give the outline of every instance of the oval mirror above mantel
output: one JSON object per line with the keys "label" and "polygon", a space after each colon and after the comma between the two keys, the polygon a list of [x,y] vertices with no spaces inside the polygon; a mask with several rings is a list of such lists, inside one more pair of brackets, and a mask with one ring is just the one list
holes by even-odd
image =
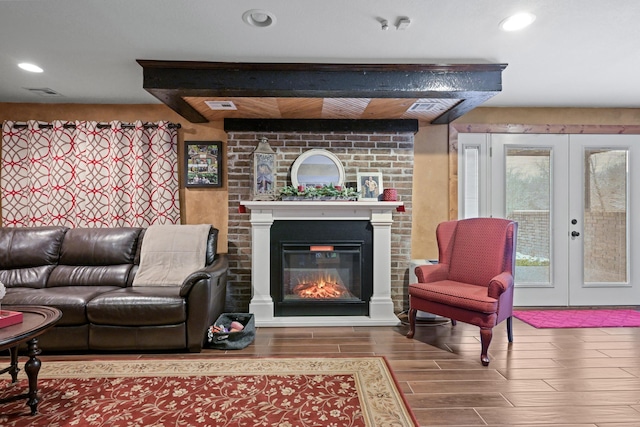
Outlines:
{"label": "oval mirror above mantel", "polygon": [[323,149],[311,149],[301,154],[293,163],[291,173],[291,179],[293,186],[297,187],[301,185],[305,187],[312,187],[328,185],[339,186],[344,185],[345,175],[344,168],[341,162],[335,154]]}

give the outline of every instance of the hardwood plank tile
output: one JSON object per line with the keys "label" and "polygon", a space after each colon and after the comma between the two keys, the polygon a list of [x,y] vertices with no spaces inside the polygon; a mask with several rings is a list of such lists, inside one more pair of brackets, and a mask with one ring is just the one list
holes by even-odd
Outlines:
{"label": "hardwood plank tile", "polygon": [[395,373],[406,371],[417,371],[437,369],[441,369],[438,363],[433,360],[388,360],[389,365]]}
{"label": "hardwood plank tile", "polygon": [[632,334],[618,334],[614,335],[610,334],[604,335],[598,335],[586,336],[579,338],[585,342],[636,342],[638,339],[638,337]]}
{"label": "hardwood plank tile", "polygon": [[449,352],[444,352],[440,351],[436,352],[424,351],[417,350],[412,352],[404,351],[406,352],[380,352],[382,351],[375,352],[375,354],[384,356],[390,360],[425,360],[430,359],[438,361],[441,360],[465,360],[464,358],[457,354]]}
{"label": "hardwood plank tile", "polygon": [[502,359],[509,358],[513,359],[517,358],[522,359],[540,359],[549,358],[553,359],[592,358],[605,358],[610,356],[598,350],[586,350],[578,352],[574,350],[567,351],[558,349],[552,350],[513,350],[509,352],[492,352],[491,347],[489,352],[493,355],[493,359]]}
{"label": "hardwood plank tile", "polygon": [[634,341],[622,341],[617,340],[613,341],[608,341],[604,346],[602,342],[570,342],[566,341],[555,342],[554,345],[561,349],[570,350],[580,349],[581,350],[598,349],[605,348],[609,350],[614,349],[618,350],[633,349],[638,350],[638,343]]}
{"label": "hardwood plank tile", "polygon": [[621,368],[640,367],[640,357],[624,357],[616,358],[610,357],[612,358],[599,358],[577,359],[555,359],[555,362],[562,366],[569,368],[584,367],[616,367]]}
{"label": "hardwood plank tile", "polygon": [[440,370],[413,372],[396,372],[395,375],[398,381],[410,381],[414,382],[419,381],[446,381],[469,380],[500,380],[505,378],[496,371],[491,369],[478,369],[476,370]]}
{"label": "hardwood plank tile", "polygon": [[[541,368],[566,367],[564,365],[553,359],[518,359],[514,360],[500,359],[492,359],[489,366],[494,369],[516,369]],[[443,360],[441,361],[437,361],[438,366],[443,369],[451,369],[455,368],[460,369],[484,368],[480,365],[479,367],[477,360],[469,361],[459,361]]]}
{"label": "hardwood plank tile", "polygon": [[630,378],[634,376],[620,368],[549,368],[545,369],[508,369],[500,370],[501,374],[510,379],[544,379],[571,378]]}
{"label": "hardwood plank tile", "polygon": [[640,379],[636,378],[610,378],[584,379],[566,378],[564,379],[546,379],[545,382],[560,392],[598,391],[603,392],[631,390],[637,390],[640,396]]}
{"label": "hardwood plank tile", "polygon": [[475,426],[485,426],[487,425],[473,408],[459,408],[454,411],[450,409],[426,409],[420,408],[418,409],[413,409],[414,414],[421,426],[466,426],[470,427]]}
{"label": "hardwood plank tile", "polygon": [[525,392],[530,393],[555,391],[552,387],[542,380],[487,380],[475,381],[457,380],[455,381],[408,381],[408,384],[413,393],[477,393],[489,391],[498,393],[511,392]]}
{"label": "hardwood plank tile", "polygon": [[[342,351],[347,352],[375,351],[380,352],[395,352],[424,350],[424,344],[413,343],[409,342],[410,343],[398,344],[391,344],[387,343],[381,344],[374,343],[364,344],[339,344]],[[445,349],[439,349],[435,347],[426,347],[430,351],[440,351],[449,352]]]}
{"label": "hardwood plank tile", "polygon": [[633,375],[638,378],[640,378],[640,367],[636,366],[634,367],[627,367],[623,368],[625,371]]}
{"label": "hardwood plank tile", "polygon": [[[514,333],[514,344],[525,343],[532,343],[536,342],[541,343],[546,343],[550,342],[549,335],[517,335],[515,330]],[[563,341],[576,342],[583,342],[584,340],[583,338],[579,338],[573,335],[569,335],[562,337]],[[609,338],[610,336],[604,334],[603,338]],[[493,346],[493,339],[492,344]]]}
{"label": "hardwood plank tile", "polygon": [[375,345],[375,340],[368,337],[346,337],[337,337],[333,338],[327,337],[315,338],[317,337],[309,338],[292,338],[294,339],[283,337],[275,338],[271,338],[270,345],[274,346],[285,345],[331,345],[333,346],[337,344],[340,345],[344,344],[365,346],[370,345]]}
{"label": "hardwood plank tile", "polygon": [[504,397],[515,406],[519,407],[528,406],[544,406],[548,407],[555,406],[607,406],[632,405],[640,402],[640,395],[636,389],[632,391],[610,391],[604,395],[601,391],[594,391],[586,392],[582,391],[560,392],[538,392],[534,393],[520,392],[508,392],[504,393]]}
{"label": "hardwood plank tile", "polygon": [[[609,357],[619,358],[632,357],[637,357],[639,353],[638,348],[632,349],[623,349],[613,350],[605,348],[598,351]],[[640,342],[640,338],[638,341]]]}
{"label": "hardwood plank tile", "polygon": [[512,407],[513,405],[506,400],[500,393],[486,391],[479,393],[441,393],[413,394],[406,395],[405,397],[409,405],[424,408],[460,408],[471,407],[475,408],[484,407]]}
{"label": "hardwood plank tile", "polygon": [[582,406],[578,407],[538,407],[524,408],[520,407],[506,408],[475,408],[479,415],[488,425],[506,425],[510,426],[523,425],[545,425],[553,423],[591,423],[596,424],[610,422],[636,422],[640,424],[640,413],[627,406],[593,406],[589,407]]}

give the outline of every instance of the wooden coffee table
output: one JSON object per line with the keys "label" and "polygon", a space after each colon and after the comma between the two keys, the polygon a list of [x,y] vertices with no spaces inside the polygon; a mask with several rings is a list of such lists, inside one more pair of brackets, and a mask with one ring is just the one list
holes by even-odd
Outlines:
{"label": "wooden coffee table", "polygon": [[3,310],[23,312],[23,322],[0,329],[0,351],[9,349],[11,362],[9,367],[0,370],[0,374],[9,372],[12,378],[12,382],[16,383],[19,370],[18,365],[18,345],[27,342],[27,354],[29,358],[25,365],[25,371],[28,377],[29,388],[27,404],[31,409],[32,416],[37,413],[38,398],[37,378],[42,363],[37,357],[41,352],[38,346],[38,337],[56,324],[62,316],[62,312],[56,308],[44,306],[2,306]]}

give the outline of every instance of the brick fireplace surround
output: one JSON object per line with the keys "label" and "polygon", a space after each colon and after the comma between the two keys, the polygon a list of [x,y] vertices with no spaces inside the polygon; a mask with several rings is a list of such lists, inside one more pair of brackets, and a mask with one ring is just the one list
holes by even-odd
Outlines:
{"label": "brick fireplace surround", "polygon": [[383,188],[397,188],[399,200],[404,204],[405,212],[394,212],[391,230],[391,297],[395,313],[408,309],[408,269],[411,257],[411,248],[413,156],[414,133],[359,133],[341,132],[309,133],[303,132],[271,133],[239,132],[228,132],[227,152],[229,207],[228,248],[230,264],[227,295],[227,311],[249,312],[252,279],[251,275],[252,259],[250,211],[240,212],[241,201],[250,201],[250,185],[251,155],[261,137],[266,137],[277,154],[276,187],[291,185],[290,176],[291,166],[298,156],[309,149],[319,148],[329,150],[339,158],[345,168],[345,181],[356,187],[357,172],[383,172]]}

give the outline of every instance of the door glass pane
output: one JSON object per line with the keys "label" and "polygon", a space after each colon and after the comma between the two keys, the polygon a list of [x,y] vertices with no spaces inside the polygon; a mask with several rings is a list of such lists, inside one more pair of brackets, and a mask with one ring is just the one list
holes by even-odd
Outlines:
{"label": "door glass pane", "polygon": [[479,147],[475,146],[464,147],[463,155],[464,163],[464,176],[463,189],[464,193],[463,214],[464,219],[465,218],[479,217],[480,189],[479,183],[480,181],[479,176],[480,172],[479,165]]}
{"label": "door glass pane", "polygon": [[627,282],[627,276],[627,154],[627,150],[599,149],[585,149],[584,156],[585,173],[583,242],[584,248],[584,283],[603,282]]}
{"label": "door glass pane", "polygon": [[518,222],[517,250],[515,280],[521,285],[528,283],[550,283],[551,240],[550,235],[551,179],[551,148],[537,148],[505,147],[506,192],[505,196],[506,206],[506,217]]}

